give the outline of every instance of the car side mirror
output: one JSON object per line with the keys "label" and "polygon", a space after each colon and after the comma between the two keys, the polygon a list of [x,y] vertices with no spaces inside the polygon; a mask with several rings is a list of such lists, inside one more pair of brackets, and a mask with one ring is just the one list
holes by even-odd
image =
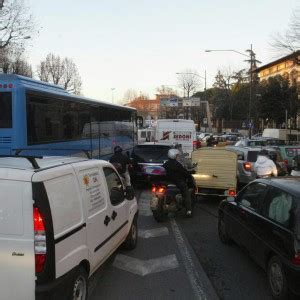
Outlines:
{"label": "car side mirror", "polygon": [[236,198],[232,196],[229,196],[229,198],[228,196],[226,200],[229,202],[235,202],[236,200]]}
{"label": "car side mirror", "polygon": [[125,192],[125,196],[127,200],[133,200],[135,197],[135,192],[132,186],[127,186]]}
{"label": "car side mirror", "polygon": [[123,201],[125,197],[124,198],[124,193],[123,189],[121,189],[117,187],[113,187],[111,190],[110,196],[111,202],[114,205],[118,204]]}

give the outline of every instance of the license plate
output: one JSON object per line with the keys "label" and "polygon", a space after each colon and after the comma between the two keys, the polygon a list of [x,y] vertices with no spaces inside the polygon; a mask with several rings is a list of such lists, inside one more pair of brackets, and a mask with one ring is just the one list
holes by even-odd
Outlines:
{"label": "license plate", "polygon": [[158,204],[158,200],[159,201],[157,197],[153,197],[150,202],[150,208],[153,210],[157,209]]}

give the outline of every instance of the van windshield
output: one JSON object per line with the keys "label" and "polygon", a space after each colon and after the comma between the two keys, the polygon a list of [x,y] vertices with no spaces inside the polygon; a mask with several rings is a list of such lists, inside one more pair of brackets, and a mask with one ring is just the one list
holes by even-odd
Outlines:
{"label": "van windshield", "polygon": [[12,128],[12,93],[10,92],[0,92],[0,128]]}

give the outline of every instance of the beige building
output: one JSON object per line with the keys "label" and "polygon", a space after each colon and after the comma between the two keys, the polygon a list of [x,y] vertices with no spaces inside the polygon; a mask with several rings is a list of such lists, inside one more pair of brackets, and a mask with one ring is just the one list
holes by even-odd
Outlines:
{"label": "beige building", "polygon": [[[256,71],[258,74],[260,81],[266,80],[271,77],[278,75],[280,75],[290,80],[290,84],[296,84],[298,92],[298,98],[300,102],[300,49],[286,56],[269,63],[256,69]],[[297,128],[300,128],[300,112],[298,112]]]}
{"label": "beige building", "polygon": [[256,71],[261,81],[266,80],[270,77],[273,77],[277,75],[280,75],[289,79],[292,84],[296,84],[298,87],[298,94],[300,94],[300,50],[296,51],[291,54],[269,63],[256,69]]}

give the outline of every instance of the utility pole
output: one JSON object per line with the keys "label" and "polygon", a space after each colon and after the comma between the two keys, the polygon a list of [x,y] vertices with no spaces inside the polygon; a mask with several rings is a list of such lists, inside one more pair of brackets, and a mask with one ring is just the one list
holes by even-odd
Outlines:
{"label": "utility pole", "polygon": [[252,132],[252,122],[251,118],[252,102],[252,94],[253,76],[253,56],[252,45],[251,43],[250,52],[250,83],[249,100],[248,114],[249,126],[249,137],[251,140]]}

